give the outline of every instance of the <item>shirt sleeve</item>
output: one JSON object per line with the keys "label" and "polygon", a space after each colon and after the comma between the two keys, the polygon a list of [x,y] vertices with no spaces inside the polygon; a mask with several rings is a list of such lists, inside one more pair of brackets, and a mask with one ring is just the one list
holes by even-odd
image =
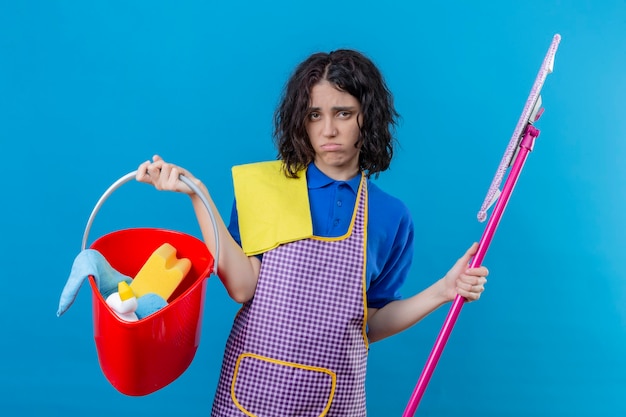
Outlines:
{"label": "shirt sleeve", "polygon": [[228,226],[228,230],[231,235],[236,242],[241,246],[241,239],[239,227],[238,217],[238,213],[236,207],[236,200],[233,200],[231,211],[230,221]]}
{"label": "shirt sleeve", "polygon": [[376,204],[376,200],[372,199],[370,206],[370,213],[368,237],[368,272],[370,284],[367,293],[368,306],[372,308],[381,308],[392,301],[402,299],[400,290],[408,275],[412,261],[414,249],[414,224],[408,208],[398,200],[380,205]]}

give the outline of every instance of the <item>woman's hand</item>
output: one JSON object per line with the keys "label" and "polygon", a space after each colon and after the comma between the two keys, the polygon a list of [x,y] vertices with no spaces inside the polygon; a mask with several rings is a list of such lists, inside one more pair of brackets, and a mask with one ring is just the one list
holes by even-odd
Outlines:
{"label": "woman's hand", "polygon": [[368,309],[368,337],[372,343],[400,332],[414,325],[435,310],[446,303],[454,300],[458,294],[468,301],[478,300],[485,286],[488,269],[482,266],[478,268],[468,268],[469,261],[475,254],[478,248],[478,244],[474,243],[449,271],[446,275],[424,290],[409,298],[393,301],[381,308],[377,309],[372,308]]}
{"label": "woman's hand", "polygon": [[195,183],[199,182],[191,173],[183,168],[170,163],[165,162],[160,156],[155,155],[152,161],[147,161],[141,164],[137,169],[136,180],[140,182],[151,184],[158,190],[165,190],[185,193],[190,195],[195,194],[187,185],[180,180],[179,176],[184,175]]}
{"label": "woman's hand", "polygon": [[455,298],[457,294],[463,297],[468,301],[474,301],[479,299],[484,290],[484,286],[487,281],[486,277],[489,273],[488,269],[483,266],[476,268],[468,268],[469,261],[476,253],[478,249],[478,243],[474,243],[466,252],[462,257],[458,259],[454,266],[450,269],[443,279],[445,291],[445,297],[451,300]]}

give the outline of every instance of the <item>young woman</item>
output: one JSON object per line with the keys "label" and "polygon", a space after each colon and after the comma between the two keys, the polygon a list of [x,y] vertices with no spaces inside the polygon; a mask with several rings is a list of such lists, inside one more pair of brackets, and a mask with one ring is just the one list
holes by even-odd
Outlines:
{"label": "young woman", "polygon": [[[404,299],[399,292],[410,268],[413,251],[413,224],[406,206],[368,180],[389,167],[393,154],[393,132],[397,117],[391,94],[374,62],[355,50],[339,50],[328,53],[316,53],[299,64],[287,84],[275,117],[275,136],[279,160],[233,167],[235,201],[228,229],[218,213],[216,218],[220,241],[219,277],[232,298],[243,305],[235,320],[226,348],[212,416],[366,416],[365,377],[368,344],[403,331],[445,303],[452,301],[458,294],[470,301],[480,298],[489,271],[484,267],[468,269],[468,263],[478,247],[475,242],[444,276],[419,294]],[[189,193],[205,240],[211,252],[215,253],[212,223],[200,198],[178,179],[181,174],[193,180],[213,203],[205,186],[187,170],[155,157],[139,166],[137,180],[153,184],[158,189]]]}

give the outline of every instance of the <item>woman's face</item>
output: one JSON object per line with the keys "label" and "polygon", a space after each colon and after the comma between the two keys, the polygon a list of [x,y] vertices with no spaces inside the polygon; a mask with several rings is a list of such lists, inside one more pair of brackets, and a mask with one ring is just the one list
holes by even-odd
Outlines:
{"label": "woman's face", "polygon": [[310,104],[305,125],[308,136],[315,153],[314,163],[323,173],[336,180],[347,180],[355,176],[359,170],[359,159],[360,147],[356,147],[360,134],[359,125],[362,117],[360,113],[361,107],[359,101],[349,93],[338,90],[334,85],[323,79],[311,89]]}

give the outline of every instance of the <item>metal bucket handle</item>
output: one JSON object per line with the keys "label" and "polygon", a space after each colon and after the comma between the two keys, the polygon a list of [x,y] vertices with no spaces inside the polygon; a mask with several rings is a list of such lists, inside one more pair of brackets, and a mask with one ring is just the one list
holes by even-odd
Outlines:
{"label": "metal bucket handle", "polygon": [[[83,236],[81,248],[85,250],[90,230],[95,217],[105,200],[116,190],[122,185],[130,181],[136,177],[136,170],[125,175],[113,183],[104,193],[100,198],[92,211],[87,223]],[[213,274],[217,274],[218,261],[219,257],[219,235],[214,213],[205,194],[188,178],[181,174],[178,178],[184,183],[194,192],[199,196],[207,210],[212,222],[215,239],[215,248]]]}

